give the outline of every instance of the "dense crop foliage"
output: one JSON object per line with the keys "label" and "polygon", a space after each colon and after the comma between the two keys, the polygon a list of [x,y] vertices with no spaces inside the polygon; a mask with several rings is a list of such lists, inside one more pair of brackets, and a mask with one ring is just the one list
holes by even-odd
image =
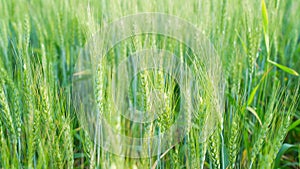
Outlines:
{"label": "dense crop foliage", "polygon": [[[184,1],[176,0],[154,1],[149,2],[136,0],[123,1],[119,0],[86,1],[76,0],[43,0],[0,0],[0,168],[205,168],[300,168],[300,115],[299,92],[300,52],[300,1],[296,0],[221,0],[194,0]],[[105,25],[121,17],[139,12],[162,12],[181,17],[194,25],[210,40],[222,62],[223,82],[224,86],[223,107],[218,113],[220,117],[211,136],[205,142],[201,141],[202,113],[192,115],[196,122],[180,143],[154,157],[137,159],[120,157],[102,150],[85,131],[79,121],[73,104],[72,91],[74,68],[81,50],[90,38]],[[162,71],[144,71],[137,75],[138,85],[138,97],[129,98],[136,101],[140,109],[153,109],[148,91],[154,88],[163,94],[166,110],[154,123],[135,125],[123,118],[118,124],[111,120],[111,124],[125,134],[132,137],[143,131],[144,136],[154,135],[167,130],[174,121],[179,90],[172,78],[166,77],[168,84],[164,83]],[[109,74],[109,66],[113,65],[116,53],[122,56],[141,49],[154,46],[170,51],[183,58],[194,55],[185,46],[170,38],[153,35],[142,35],[128,39],[123,43],[118,44],[108,55],[108,63],[100,63],[98,85],[97,89],[104,90],[110,86],[101,79],[101,74]],[[200,98],[199,112],[211,110],[214,105],[204,93]],[[110,98],[105,95],[99,100],[99,107],[110,111]],[[208,84],[203,91],[213,91]],[[113,114],[104,114],[109,119]],[[163,101],[157,100],[156,105]]]}

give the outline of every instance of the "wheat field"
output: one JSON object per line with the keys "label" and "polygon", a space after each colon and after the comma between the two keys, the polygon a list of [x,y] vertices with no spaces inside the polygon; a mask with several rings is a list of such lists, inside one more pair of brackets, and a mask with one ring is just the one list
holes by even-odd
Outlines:
{"label": "wheat field", "polygon": [[[299,100],[300,46],[300,0],[193,0],[185,1],[175,0],[151,1],[129,0],[90,0],[86,1],[76,0],[0,0],[0,168],[6,169],[23,168],[106,168],[117,169],[125,168],[178,169],[185,168],[224,169],[245,168],[249,169],[290,168],[296,169],[300,167],[300,104]],[[107,151],[98,144],[99,138],[90,133],[85,127],[90,121],[82,121],[74,101],[75,77],[82,73],[77,70],[83,50],[91,39],[106,26],[122,17],[147,12],[158,12],[178,17],[193,25],[213,47],[215,58],[201,59],[187,46],[169,37],[152,34],[144,34],[131,37],[115,45],[113,49],[106,53],[106,59],[96,62],[97,68],[93,89],[96,93],[88,93],[95,97],[97,111],[105,118],[113,130],[130,138],[158,136],[162,133],[167,133],[177,117],[181,117],[178,108],[183,100],[189,106],[193,106],[193,112],[189,112],[190,108],[184,108],[189,115],[183,116],[189,128],[181,139],[165,147],[159,144],[155,149],[155,154],[144,158],[138,151],[135,157],[123,156]],[[134,53],[149,48],[158,48],[176,55],[174,58],[193,66],[191,72],[195,78],[193,83],[201,86],[196,93],[182,94],[185,89],[171,76],[157,70],[143,70],[125,82],[136,85],[128,89],[122,85],[124,78],[113,76],[116,63]],[[134,122],[116,114],[114,98],[112,95],[114,78],[120,81],[116,86],[127,91],[126,99],[130,100],[140,111],[160,111],[154,121],[145,123]],[[136,62],[141,67],[151,63],[151,57]],[[173,139],[173,134],[157,138],[161,141]],[[140,145],[150,149],[154,144],[150,142]],[[181,36],[194,35],[188,30]],[[163,62],[172,65],[172,59]],[[89,106],[88,102],[81,102],[83,106]],[[104,137],[99,139],[109,139],[108,134]],[[132,142],[124,143],[118,144],[137,144]],[[205,133],[209,128],[211,133]]]}

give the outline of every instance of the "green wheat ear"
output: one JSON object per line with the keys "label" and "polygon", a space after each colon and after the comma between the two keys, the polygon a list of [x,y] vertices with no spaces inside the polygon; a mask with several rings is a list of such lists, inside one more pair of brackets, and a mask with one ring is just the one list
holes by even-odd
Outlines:
{"label": "green wheat ear", "polygon": [[221,167],[220,158],[220,140],[221,142],[220,137],[220,128],[218,127],[214,132],[210,138],[209,141],[209,150],[211,163],[213,166],[213,168],[219,168]]}
{"label": "green wheat ear", "polygon": [[0,79],[0,83],[1,87],[0,93],[1,117],[2,125],[6,128],[7,128],[8,133],[9,133],[7,137],[10,139],[8,140],[13,146],[14,151],[18,150],[17,149],[16,147],[17,141],[17,134],[15,127],[13,123],[13,119],[12,112],[9,107],[8,101],[7,90],[7,86],[3,79],[5,78],[1,77]]}

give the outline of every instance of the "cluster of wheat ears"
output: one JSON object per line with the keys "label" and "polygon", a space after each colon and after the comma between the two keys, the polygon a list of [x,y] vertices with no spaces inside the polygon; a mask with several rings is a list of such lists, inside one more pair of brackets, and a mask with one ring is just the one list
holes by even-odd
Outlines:
{"label": "cluster of wheat ears", "polygon": [[[154,168],[223,168],[296,168],[300,167],[299,126],[300,113],[299,94],[300,48],[300,1],[294,0],[221,0],[195,0],[185,1],[175,0],[153,1],[149,2],[136,0],[123,1],[119,0],[92,0],[86,1],[72,0],[0,0],[0,168]],[[102,149],[82,126],[77,117],[72,97],[72,89],[74,69],[81,50],[94,33],[105,25],[120,17],[141,12],[162,12],[181,17],[196,26],[211,42],[223,66],[219,68],[222,73],[222,80],[223,92],[221,109],[216,109],[210,94],[214,92],[209,78],[201,78],[202,88],[196,98],[200,105],[192,105],[197,108],[191,115],[192,121],[190,130],[178,144],[170,145],[169,149],[160,152],[150,158],[139,158],[121,157]],[[178,115],[178,103],[181,98],[180,89],[174,80],[160,71],[143,71],[136,75],[137,82],[133,92],[128,89],[129,97],[141,111],[164,107],[156,120],[150,123],[137,124],[121,116],[114,114],[111,94],[110,75],[118,59],[145,48],[158,48],[167,50],[173,53],[185,62],[195,64],[193,61],[194,53],[181,43],[173,39],[159,35],[139,35],[116,45],[107,55],[108,59],[100,63],[96,85],[98,107],[113,128],[118,132],[130,137],[148,137],[167,131]],[[217,124],[206,120],[210,111],[220,110]],[[160,100],[153,101],[154,96],[150,94],[153,89],[161,92],[164,104],[160,105]],[[207,139],[203,140],[203,128],[213,124],[214,129]],[[203,63],[196,63],[199,69],[203,68]]]}

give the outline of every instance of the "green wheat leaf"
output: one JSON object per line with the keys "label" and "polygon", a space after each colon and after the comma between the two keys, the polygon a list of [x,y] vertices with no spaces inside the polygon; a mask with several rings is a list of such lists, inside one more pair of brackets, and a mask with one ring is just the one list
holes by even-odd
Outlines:
{"label": "green wheat leaf", "polygon": [[297,148],[297,146],[292,144],[284,143],[279,151],[275,160],[275,164],[274,168],[278,168],[280,163],[280,158],[281,160],[282,155],[290,149],[293,148]]}
{"label": "green wheat leaf", "polygon": [[262,126],[262,123],[257,113],[253,108],[249,107],[247,107],[247,110],[251,112],[257,119],[260,125]]}
{"label": "green wheat leaf", "polygon": [[268,60],[268,62],[274,65],[284,71],[290,74],[297,76],[299,76],[299,74],[294,70],[290,68],[283,65],[277,63],[270,60]]}
{"label": "green wheat leaf", "polygon": [[267,33],[268,29],[268,14],[265,2],[266,1],[262,0],[262,10],[263,24],[263,28],[265,33]]}
{"label": "green wheat leaf", "polygon": [[288,131],[292,130],[298,126],[299,124],[300,126],[300,119],[298,119],[298,120],[294,122],[289,126]]}
{"label": "green wheat leaf", "polygon": [[266,1],[262,0],[262,12],[263,22],[263,26],[265,41],[266,46],[268,55],[269,53],[269,42],[268,27],[269,24],[268,21],[269,23],[268,18],[268,14],[265,2]]}

